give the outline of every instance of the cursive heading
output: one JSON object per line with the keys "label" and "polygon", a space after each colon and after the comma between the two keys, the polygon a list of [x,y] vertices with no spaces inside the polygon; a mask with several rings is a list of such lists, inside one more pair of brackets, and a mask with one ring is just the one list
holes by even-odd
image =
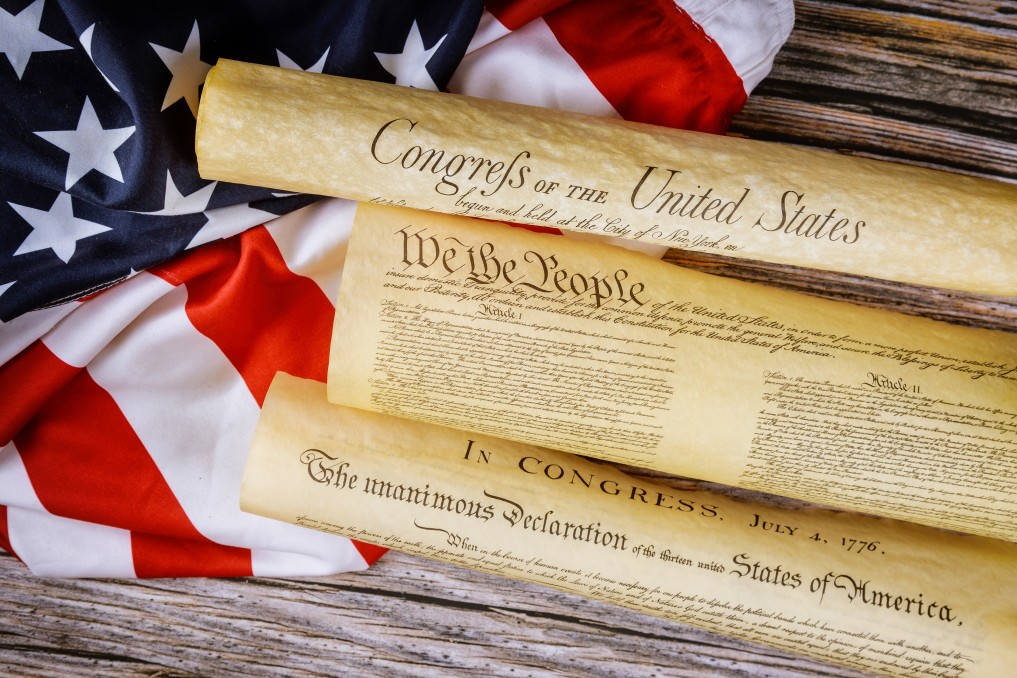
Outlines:
{"label": "cursive heading", "polygon": [[494,159],[438,148],[425,148],[412,142],[412,135],[418,123],[407,118],[398,118],[387,122],[379,128],[371,144],[370,152],[375,161],[383,165],[397,164],[405,170],[428,173],[439,178],[433,189],[443,196],[454,196],[458,194],[464,181],[485,186],[479,193],[486,197],[496,194],[506,185],[511,188],[522,187],[531,168],[523,162],[532,155],[527,151],[521,151],[510,159]]}
{"label": "cursive heading", "polygon": [[500,254],[492,242],[466,243],[455,237],[441,237],[425,228],[407,226],[395,232],[401,245],[403,270],[414,268],[432,269],[445,275],[464,274],[469,282],[480,285],[502,286],[547,294],[571,296],[591,300],[597,309],[611,301],[622,307],[630,303],[637,308],[646,303],[644,282],[629,282],[630,273],[622,267],[607,273],[570,270],[564,267],[555,253],[528,250],[519,258],[511,258]]}

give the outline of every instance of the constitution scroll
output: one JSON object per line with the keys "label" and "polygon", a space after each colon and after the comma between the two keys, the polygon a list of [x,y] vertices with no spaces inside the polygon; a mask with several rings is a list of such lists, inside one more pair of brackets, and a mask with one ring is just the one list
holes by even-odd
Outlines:
{"label": "constitution scroll", "polygon": [[705,492],[679,490],[634,479],[613,468],[570,455],[432,425],[331,405],[325,401],[324,385],[279,374],[268,393],[246,469],[240,503],[246,511],[505,576],[530,581],[840,664],[889,676],[968,678],[1006,676],[1017,661],[1017,601],[1011,579],[1017,559],[1017,545],[872,517],[760,506]]}
{"label": "constitution scroll", "polygon": [[620,237],[656,244],[990,294],[1017,295],[1017,271],[1011,256],[1017,248],[1017,187],[969,177],[810,150],[676,130],[271,67],[222,60],[208,75],[198,116],[196,150],[202,177]]}
{"label": "constitution scroll", "polygon": [[620,248],[539,234],[474,219],[363,204],[358,209],[337,309],[329,374],[329,398],[338,403],[591,456],[997,538],[1017,540],[1017,334],[965,328],[693,272]]}

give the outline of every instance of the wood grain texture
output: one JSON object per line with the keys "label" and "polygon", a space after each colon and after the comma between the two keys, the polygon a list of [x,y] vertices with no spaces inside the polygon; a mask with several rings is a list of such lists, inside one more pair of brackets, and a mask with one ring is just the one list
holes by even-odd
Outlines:
{"label": "wood grain texture", "polygon": [[864,675],[596,602],[537,587],[391,552],[368,572],[320,578],[284,579],[103,581],[99,580],[40,580],[27,573],[12,557],[0,557],[0,664],[10,676],[62,676],[74,673],[126,676],[243,675],[500,676],[675,676],[856,677]]}
{"label": "wood grain texture", "polygon": [[823,1],[796,2],[797,25],[770,75],[754,92],[743,112],[736,119],[732,131],[752,138],[781,141],[1017,182],[1017,4],[1010,2],[921,2],[909,0],[862,3]]}
{"label": "wood grain texture", "polygon": [[[559,676],[857,677],[861,674],[565,594],[393,553],[365,573],[308,579],[174,580],[124,581],[38,579],[11,557],[0,557],[0,667],[4,675],[31,676],[103,675],[164,677],[192,675]],[[852,3],[833,0],[797,1],[797,26],[772,71],[734,122],[732,134],[908,163],[1017,182],[1017,3],[1004,1],[890,0]],[[674,250],[667,257],[676,264],[727,276],[969,325],[1017,332],[1017,298],[987,297]],[[660,474],[646,475],[682,488],[700,484]],[[762,496],[761,501],[801,504]],[[760,496],[721,488],[737,496]]]}

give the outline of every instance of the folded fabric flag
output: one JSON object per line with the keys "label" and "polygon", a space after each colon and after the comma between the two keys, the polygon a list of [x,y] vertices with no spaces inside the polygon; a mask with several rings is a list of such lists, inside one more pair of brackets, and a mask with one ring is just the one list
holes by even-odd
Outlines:
{"label": "folded fabric flag", "polygon": [[621,4],[611,0],[460,2],[182,2],[151,4],[50,0],[0,2],[0,111],[0,394],[0,545],[40,575],[109,577],[311,575],[361,569],[382,554],[376,547],[243,514],[237,507],[241,471],[265,390],[277,370],[324,381],[330,328],[354,204],[200,180],[193,154],[194,117],[204,75],[217,58],[224,57],[721,133],[766,71],[792,26],[791,0],[733,0],[722,2],[643,0]]}

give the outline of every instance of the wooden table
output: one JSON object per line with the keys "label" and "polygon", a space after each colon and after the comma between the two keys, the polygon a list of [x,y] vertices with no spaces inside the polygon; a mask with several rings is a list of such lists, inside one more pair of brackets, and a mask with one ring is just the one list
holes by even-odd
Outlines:
{"label": "wooden table", "polygon": [[[430,675],[763,676],[858,676],[854,672],[542,588],[390,553],[366,573],[306,579],[96,581],[44,580],[33,577],[11,557],[0,557],[0,669],[7,675],[53,675],[100,674],[164,676],[233,674],[426,676]],[[772,72],[734,123],[733,134],[905,162],[1017,182],[1017,3],[950,0],[857,2],[796,1],[798,24]],[[680,265],[965,324],[1017,332],[1017,298],[990,298],[798,269],[674,252],[668,258]],[[688,483],[672,477],[656,476],[674,486]]]}

